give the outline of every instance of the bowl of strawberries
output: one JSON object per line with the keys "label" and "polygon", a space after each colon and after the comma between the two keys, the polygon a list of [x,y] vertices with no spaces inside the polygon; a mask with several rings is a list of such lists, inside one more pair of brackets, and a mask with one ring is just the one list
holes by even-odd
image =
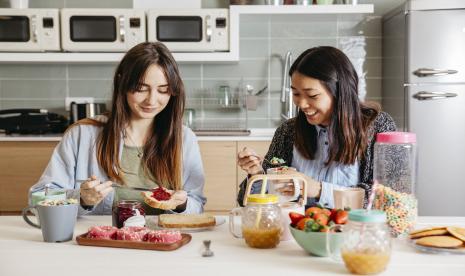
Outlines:
{"label": "bowl of strawberries", "polygon": [[[322,207],[311,207],[305,210],[305,215],[299,213],[291,212],[289,214],[292,223],[289,226],[291,234],[296,241],[304,250],[313,255],[318,256],[328,256],[329,254],[327,250],[327,236],[331,226],[339,224],[342,225],[346,223],[348,219],[348,210],[336,209],[329,209]],[[343,237],[342,232],[334,232],[329,236],[332,252],[342,245]]]}

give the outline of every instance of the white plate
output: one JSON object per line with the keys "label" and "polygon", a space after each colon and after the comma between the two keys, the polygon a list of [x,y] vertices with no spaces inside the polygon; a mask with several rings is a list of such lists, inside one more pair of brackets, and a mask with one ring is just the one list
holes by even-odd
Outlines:
{"label": "white plate", "polygon": [[215,222],[216,222],[215,226],[198,227],[194,228],[190,227],[191,228],[170,228],[162,227],[158,225],[158,216],[151,216],[146,219],[147,225],[147,227],[156,230],[164,229],[167,230],[178,230],[184,232],[197,232],[213,230],[216,227],[221,225],[225,223],[225,218],[215,216]]}
{"label": "white plate", "polygon": [[414,248],[418,250],[426,253],[439,254],[465,254],[465,247],[453,248],[441,248],[425,246],[416,244],[416,241],[408,238],[408,243]]}

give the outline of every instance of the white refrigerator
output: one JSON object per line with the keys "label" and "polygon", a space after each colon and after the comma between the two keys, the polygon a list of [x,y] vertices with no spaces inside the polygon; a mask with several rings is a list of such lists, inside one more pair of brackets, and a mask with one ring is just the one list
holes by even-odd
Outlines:
{"label": "white refrigerator", "polygon": [[385,15],[383,21],[383,108],[395,118],[398,129],[417,133],[418,157],[418,175],[415,187],[415,193],[419,201],[419,215],[465,216],[465,0],[418,0],[409,2]]}

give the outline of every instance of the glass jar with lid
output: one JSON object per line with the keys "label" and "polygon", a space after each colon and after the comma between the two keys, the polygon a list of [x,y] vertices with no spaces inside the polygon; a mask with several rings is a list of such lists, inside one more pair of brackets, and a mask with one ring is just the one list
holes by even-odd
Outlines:
{"label": "glass jar with lid", "polygon": [[140,202],[136,200],[119,200],[117,204],[113,206],[112,215],[112,225],[116,227],[121,228],[125,226],[145,226],[145,212]]}
{"label": "glass jar with lid", "polygon": [[[240,238],[243,237],[247,245],[254,248],[273,248],[279,245],[282,228],[282,223],[281,210],[278,204],[278,196],[271,194],[252,194],[247,196],[247,205],[242,208],[236,208],[231,211],[229,220],[230,224],[230,230],[234,237]],[[234,221],[234,217],[239,215],[241,216],[241,233],[237,233]]]}
{"label": "glass jar with lid", "polygon": [[[330,232],[327,238],[327,248],[332,258],[338,260],[342,259],[346,267],[351,273],[358,274],[375,274],[384,271],[389,262],[391,253],[391,243],[390,232],[386,222],[386,216],[385,212],[378,210],[372,210],[358,209],[349,212],[349,217],[346,225],[335,225],[330,228]],[[342,244],[338,247],[331,244],[332,240],[330,237],[335,230],[343,231],[343,239]],[[333,250],[337,248],[340,250]]]}

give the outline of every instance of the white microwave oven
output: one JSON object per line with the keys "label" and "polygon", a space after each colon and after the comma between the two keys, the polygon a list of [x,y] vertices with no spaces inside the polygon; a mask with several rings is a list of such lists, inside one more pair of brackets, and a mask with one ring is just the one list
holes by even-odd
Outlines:
{"label": "white microwave oven", "polygon": [[146,41],[146,23],[144,10],[126,9],[61,9],[61,37],[62,47],[65,51],[88,52],[96,51],[115,52],[124,52],[138,44]]}
{"label": "white microwave oven", "polygon": [[229,14],[229,9],[192,9],[188,10],[166,9],[149,9],[147,19],[148,41],[154,42],[157,41],[162,42],[173,52],[227,52],[230,48],[229,43],[230,39]]}
{"label": "white microwave oven", "polygon": [[8,9],[0,9],[0,51],[15,52],[31,52],[54,51],[60,51],[59,23],[59,13],[58,9]]}

